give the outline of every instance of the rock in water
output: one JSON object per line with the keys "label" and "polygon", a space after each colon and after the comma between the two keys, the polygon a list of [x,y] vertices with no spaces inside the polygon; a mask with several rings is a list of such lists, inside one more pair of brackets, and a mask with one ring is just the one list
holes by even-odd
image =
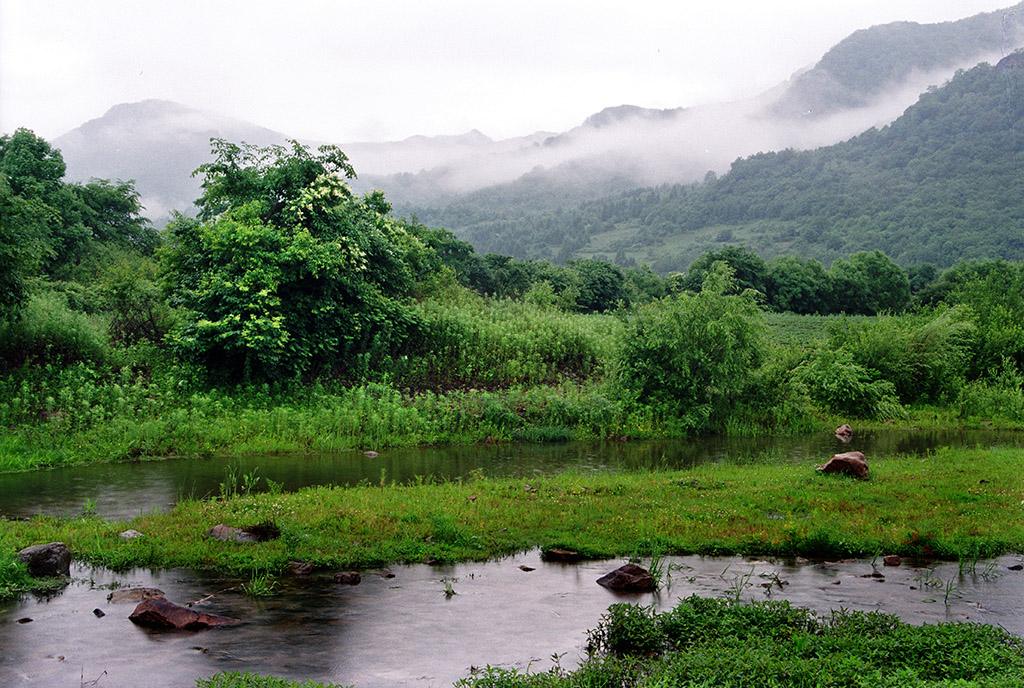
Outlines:
{"label": "rock in water", "polygon": [[833,474],[843,474],[862,479],[868,479],[869,475],[869,470],[868,465],[864,456],[861,452],[848,452],[834,455],[826,464],[819,466],[817,470],[824,473]]}
{"label": "rock in water", "polygon": [[334,579],[336,583],[348,585],[358,585],[361,581],[361,575],[359,572],[351,571],[341,572],[335,574]]}
{"label": "rock in water", "polygon": [[627,564],[597,579],[598,584],[610,590],[621,592],[652,592],[657,588],[656,583],[650,572],[636,564]]}
{"label": "rock in water", "polygon": [[851,441],[853,434],[853,430],[851,426],[847,424],[844,424],[835,429],[835,436],[844,443]]}
{"label": "rock in water", "polygon": [[70,576],[71,553],[65,544],[58,542],[53,542],[46,544],[35,545],[22,549],[19,553],[19,558],[28,568],[29,574],[34,577]]}
{"label": "rock in water", "polygon": [[287,575],[292,576],[301,577],[308,576],[315,572],[316,566],[310,562],[298,561],[289,561],[286,567],[285,571]]}
{"label": "rock in water", "polygon": [[150,599],[162,598],[166,595],[162,590],[148,587],[134,587],[115,590],[107,596],[107,601],[113,604],[130,603],[136,603]]}
{"label": "rock in water", "polygon": [[216,627],[238,625],[240,620],[223,616],[196,612],[191,609],[173,603],[163,598],[155,598],[142,601],[134,610],[128,618],[138,626],[159,629],[200,630]]}
{"label": "rock in water", "polygon": [[572,563],[578,562],[583,559],[582,555],[577,551],[563,548],[550,548],[542,551],[541,556],[542,560],[549,562]]}
{"label": "rock in water", "polygon": [[887,555],[883,557],[883,565],[889,567],[897,567],[901,566],[902,562],[902,558],[898,555],[891,554],[893,555]]}

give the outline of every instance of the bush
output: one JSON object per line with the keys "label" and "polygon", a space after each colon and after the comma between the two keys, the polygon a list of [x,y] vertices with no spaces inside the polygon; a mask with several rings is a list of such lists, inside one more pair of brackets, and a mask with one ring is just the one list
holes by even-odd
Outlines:
{"label": "bush", "polygon": [[794,377],[806,387],[812,399],[828,411],[846,416],[862,418],[888,419],[901,417],[904,413],[897,396],[895,386],[889,381],[875,380],[869,371],[855,362],[852,353],[844,349],[821,349],[794,371]]}
{"label": "bush", "polygon": [[52,292],[40,292],[30,298],[19,318],[11,322],[0,324],[0,358],[12,367],[30,361],[71,363],[85,361],[98,363],[104,361],[110,352],[103,319],[71,310],[62,296]]}
{"label": "bush", "polygon": [[730,273],[719,265],[707,278],[699,294],[684,293],[642,306],[628,322],[619,363],[618,382],[623,390],[645,402],[654,404],[667,414],[680,418],[685,426],[695,430],[709,429],[722,424],[748,385],[751,376],[762,361],[764,323],[761,313],[749,292],[736,296],[725,295],[733,286]]}
{"label": "bush", "polygon": [[329,684],[312,681],[297,681],[271,676],[259,675],[247,672],[222,672],[205,679],[196,680],[196,688],[342,688],[336,684]]}
{"label": "bush", "polygon": [[1000,419],[1019,422],[1024,420],[1024,373],[1019,372],[1008,359],[999,371],[989,380],[975,381],[964,386],[958,401],[960,416],[967,418]]}
{"label": "bush", "polygon": [[830,346],[850,351],[854,362],[868,371],[874,379],[892,382],[899,398],[906,403],[918,401],[936,401],[955,398],[965,380],[976,330],[965,309],[946,309],[928,317],[901,317],[883,316],[870,320],[848,321],[845,327],[834,331]]}

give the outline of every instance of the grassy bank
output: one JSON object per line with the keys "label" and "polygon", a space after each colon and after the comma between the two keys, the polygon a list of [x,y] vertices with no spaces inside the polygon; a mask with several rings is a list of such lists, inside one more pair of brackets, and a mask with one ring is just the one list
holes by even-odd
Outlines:
{"label": "grassy bank", "polygon": [[[350,488],[313,488],[287,494],[264,494],[217,500],[182,502],[169,513],[144,516],[119,524],[96,518],[57,519],[44,517],[3,523],[0,545],[7,552],[33,543],[64,540],[81,559],[117,568],[131,566],[208,568],[237,573],[280,570],[290,559],[306,560],[325,567],[361,568],[397,562],[480,560],[537,547],[566,546],[596,558],[642,553],[728,553],[821,556],[872,556],[883,552],[967,560],[1011,551],[1024,552],[1024,450],[943,450],[926,457],[893,456],[872,461],[872,480],[863,482],[817,474],[812,465],[714,464],[679,471],[586,475],[570,474],[526,480],[487,479],[439,484],[362,486]],[[282,530],[280,539],[251,545],[214,542],[204,536],[215,523],[243,526],[273,521]],[[117,534],[130,526],[147,537],[123,542]]]}
{"label": "grassy bank", "polygon": [[691,597],[680,602],[674,610],[657,614],[646,608],[622,604],[612,606],[589,638],[592,655],[576,670],[528,674],[492,667],[458,683],[461,688],[542,688],[617,686],[677,686],[685,688],[762,686],[786,688],[974,687],[1007,688],[1020,685],[1024,673],[1024,642],[995,627],[956,623],[914,626],[900,622],[896,617],[878,613],[836,612],[825,619],[785,602],[770,601],[744,605],[729,601]]}

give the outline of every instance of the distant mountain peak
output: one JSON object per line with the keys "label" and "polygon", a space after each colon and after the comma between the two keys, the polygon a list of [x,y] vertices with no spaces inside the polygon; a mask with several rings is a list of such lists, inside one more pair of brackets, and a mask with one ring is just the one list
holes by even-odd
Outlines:
{"label": "distant mountain peak", "polygon": [[670,119],[683,112],[684,108],[659,109],[653,109],[627,104],[607,107],[596,113],[591,115],[584,120],[583,126],[595,128],[600,128],[616,124],[629,119],[642,119],[649,120]]}

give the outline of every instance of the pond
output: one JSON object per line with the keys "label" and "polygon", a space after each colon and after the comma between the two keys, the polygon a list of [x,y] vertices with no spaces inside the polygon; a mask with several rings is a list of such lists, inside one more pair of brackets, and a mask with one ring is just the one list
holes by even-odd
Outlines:
{"label": "pond", "polygon": [[[238,590],[239,581],[174,569],[156,573],[138,570],[121,574],[75,566],[73,584],[52,598],[27,598],[0,606],[0,686],[78,686],[83,678],[100,686],[190,687],[196,679],[224,670],[246,670],[331,681],[369,688],[380,686],[444,686],[486,664],[541,671],[550,667],[552,653],[563,653],[562,666],[572,667],[584,651],[587,629],[594,627],[609,604],[625,600],[667,608],[688,595],[783,599],[825,613],[838,608],[896,613],[909,622],[967,621],[1001,625],[1013,634],[1024,635],[1024,573],[1014,570],[1021,558],[1003,557],[964,570],[955,563],[892,567],[864,560],[836,562],[772,561],[727,557],[672,557],[670,585],[657,594],[617,596],[594,582],[623,561],[595,561],[572,565],[541,562],[536,551],[501,560],[444,567],[421,565],[393,567],[394,579],[365,572],[359,586],[336,585],[330,576],[283,580],[277,595],[259,601],[245,597]],[[243,618],[242,626],[197,632],[156,632],[138,628],[127,619],[134,604],[110,604],[106,598],[112,586],[155,585],[180,604],[214,595],[197,609]],[[445,596],[445,580],[456,594]]]}
{"label": "pond", "polygon": [[313,485],[351,485],[366,481],[376,483],[382,479],[402,483],[429,476],[439,479],[458,479],[478,470],[491,477],[505,476],[522,477],[571,469],[581,471],[682,468],[703,462],[755,458],[772,461],[822,462],[837,451],[861,450],[869,457],[890,454],[920,454],[945,446],[1024,446],[1024,433],[985,431],[923,431],[905,430],[859,433],[845,446],[827,432],[806,436],[742,438],[716,437],[674,441],[531,445],[509,444],[383,450],[373,459],[358,451],[311,455],[252,456],[241,458],[185,459],[100,465],[0,475],[0,516],[23,517],[35,514],[74,515],[81,513],[87,500],[102,518],[125,519],[156,510],[166,510],[182,498],[215,495],[230,466],[238,475],[258,471],[259,476],[281,483],[287,491]]}

